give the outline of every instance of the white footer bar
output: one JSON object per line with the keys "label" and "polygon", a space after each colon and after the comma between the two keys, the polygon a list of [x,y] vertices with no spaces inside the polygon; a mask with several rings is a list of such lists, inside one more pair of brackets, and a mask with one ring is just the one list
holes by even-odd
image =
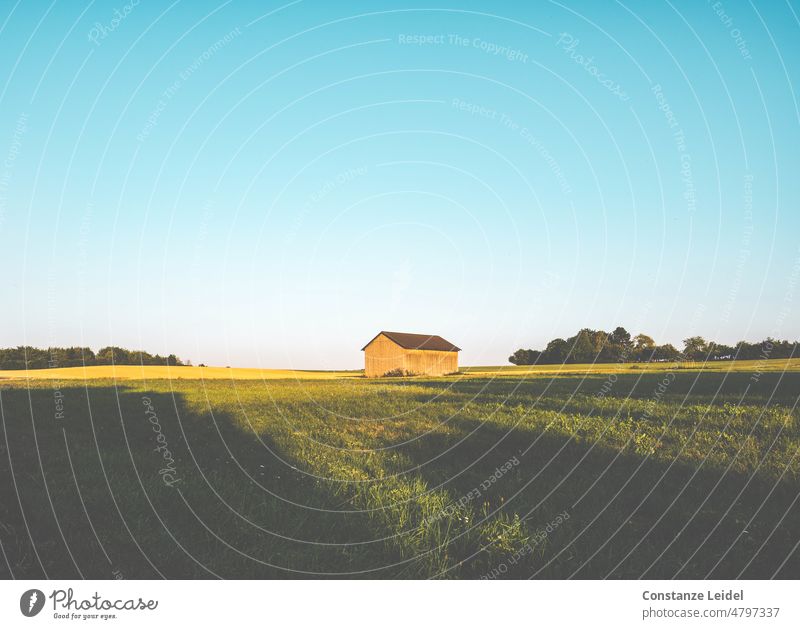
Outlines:
{"label": "white footer bar", "polygon": [[382,629],[443,626],[460,628],[569,626],[632,627],[800,627],[798,581],[449,581],[118,581],[0,581],[0,627],[168,627],[195,626],[330,627]]}

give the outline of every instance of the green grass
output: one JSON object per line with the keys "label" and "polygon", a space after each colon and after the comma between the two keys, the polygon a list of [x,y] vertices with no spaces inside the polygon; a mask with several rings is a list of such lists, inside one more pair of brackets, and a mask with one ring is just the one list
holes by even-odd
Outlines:
{"label": "green grass", "polygon": [[[765,370],[756,378],[750,372],[678,371],[515,376],[512,368],[502,377],[472,375],[435,379],[267,381],[126,381],[115,388],[108,380],[78,382],[8,381],[0,384],[1,435],[0,440],[0,576],[23,578],[204,577],[247,578],[334,576],[377,578],[545,578],[800,577],[800,474],[799,373]],[[172,457],[177,484],[167,487],[158,471],[166,467],[142,398],[148,397]]]}

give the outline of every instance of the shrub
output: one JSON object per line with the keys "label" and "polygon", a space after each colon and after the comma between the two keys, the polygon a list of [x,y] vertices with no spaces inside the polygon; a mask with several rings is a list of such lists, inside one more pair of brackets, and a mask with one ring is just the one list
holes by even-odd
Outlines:
{"label": "shrub", "polygon": [[401,369],[402,368],[396,368],[391,370],[384,373],[381,377],[412,377],[416,375],[415,373]]}

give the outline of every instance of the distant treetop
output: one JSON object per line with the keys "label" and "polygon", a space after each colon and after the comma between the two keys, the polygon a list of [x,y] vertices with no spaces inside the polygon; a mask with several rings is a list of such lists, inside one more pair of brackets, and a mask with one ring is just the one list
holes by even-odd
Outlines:
{"label": "distant treetop", "polygon": [[738,342],[734,347],[707,341],[698,335],[684,339],[684,349],[680,351],[670,344],[658,345],[649,335],[639,334],[633,337],[622,327],[617,327],[612,333],[584,328],[575,335],[566,339],[557,338],[550,341],[544,350],[518,349],[509,358],[509,362],[516,365],[632,362],[658,362],[680,360],[702,361],[763,359],[768,358],[791,358],[799,355],[798,342],[782,341],[769,338],[759,343]]}
{"label": "distant treetop", "polygon": [[12,370],[17,369],[37,369],[97,365],[173,365],[177,366],[185,364],[173,353],[168,356],[154,355],[141,350],[130,350],[114,346],[103,347],[96,353],[89,347],[54,347],[43,349],[27,346],[20,346],[15,348],[0,349],[0,369]]}

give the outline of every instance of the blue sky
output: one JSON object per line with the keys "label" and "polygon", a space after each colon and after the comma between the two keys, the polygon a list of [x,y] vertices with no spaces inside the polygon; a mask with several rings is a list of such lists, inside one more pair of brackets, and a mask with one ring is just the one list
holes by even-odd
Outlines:
{"label": "blue sky", "polygon": [[617,325],[675,344],[695,333],[724,342],[800,337],[800,150],[798,6],[785,2],[520,3],[422,2],[151,2],[3,2],[0,20],[0,262],[4,272],[0,345],[123,345],[219,365],[350,369],[361,365],[360,347],[380,329],[441,334],[463,348],[462,364],[498,364],[518,347],[536,347],[584,327],[611,329]]}

